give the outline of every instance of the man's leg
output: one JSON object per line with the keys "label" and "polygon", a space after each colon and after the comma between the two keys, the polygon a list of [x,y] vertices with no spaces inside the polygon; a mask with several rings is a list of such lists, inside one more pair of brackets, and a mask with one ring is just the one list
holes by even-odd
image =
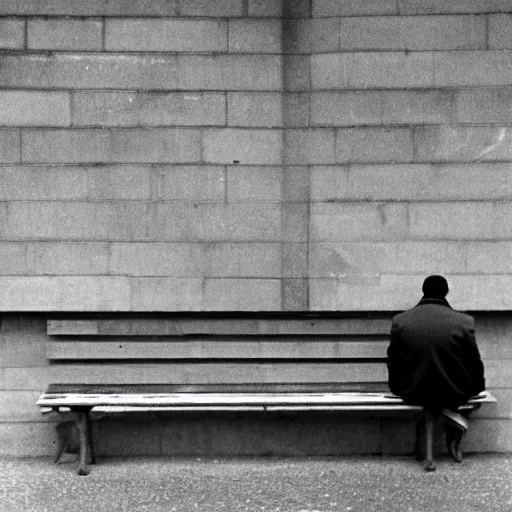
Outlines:
{"label": "man's leg", "polygon": [[435,426],[436,416],[431,410],[425,409],[425,445],[426,459],[425,470],[430,472],[437,470],[433,460],[433,452],[434,430]]}
{"label": "man's leg", "polygon": [[466,417],[455,411],[447,409],[443,409],[443,418],[445,422],[446,442],[446,447],[449,454],[454,461],[461,463],[463,459],[463,455],[461,445],[461,443],[468,429],[468,423]]}

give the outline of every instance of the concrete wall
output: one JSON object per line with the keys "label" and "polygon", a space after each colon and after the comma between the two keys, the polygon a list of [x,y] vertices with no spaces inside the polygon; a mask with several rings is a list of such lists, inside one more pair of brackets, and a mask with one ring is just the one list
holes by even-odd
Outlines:
{"label": "concrete wall", "polygon": [[[387,453],[400,454],[413,453],[414,417],[409,414],[365,414],[321,412],[295,413],[138,413],[106,416],[101,413],[94,413],[94,438],[98,453],[105,456],[138,454],[161,455],[186,454],[273,454],[290,455]],[[194,371],[190,368],[192,359],[168,361],[129,360],[124,366],[120,360],[94,362],[48,361],[45,352],[45,342],[50,341],[44,316],[11,314],[3,316],[0,337],[0,456],[48,456],[54,454],[56,447],[55,422],[72,419],[71,413],[41,415],[35,403],[41,392],[51,383],[134,383],[133,375],[142,383],[180,383],[193,384],[210,379],[216,383],[273,382],[306,382],[308,375],[313,383],[332,382],[332,361],[304,361],[304,372],[296,360],[294,365],[278,361],[285,370],[279,380],[271,377],[269,360],[232,360],[227,364],[221,360],[216,371],[214,360],[200,361],[201,370]],[[507,313],[480,313],[476,315],[478,340],[486,371],[487,389],[497,397],[499,403],[485,405],[472,415],[470,430],[464,444],[465,452],[512,452],[512,346],[510,342],[511,320]],[[356,371],[354,363],[338,367],[339,381],[369,382],[386,379],[385,364],[360,362]],[[445,451],[440,429],[437,454]],[[123,320],[116,319],[117,327],[123,330]],[[129,326],[136,327],[137,320],[130,319]],[[96,337],[107,342],[109,335]],[[198,357],[197,350],[190,358]],[[121,335],[112,339],[122,340]]]}
{"label": "concrete wall", "polygon": [[441,271],[451,279],[453,304],[460,309],[503,310],[511,309],[511,221],[510,150],[512,11],[508,1],[438,1],[260,0],[113,2],[6,0],[0,4],[0,280],[0,311],[394,310],[412,305],[425,274]]}
{"label": "concrete wall", "polygon": [[[29,455],[50,453],[53,436],[52,418],[41,418],[34,402],[48,382],[48,364],[43,351],[48,316],[56,312],[297,311],[395,311],[415,305],[424,275],[441,272],[449,278],[453,307],[475,311],[479,322],[477,333],[487,339],[486,366],[499,405],[479,412],[468,441],[468,450],[511,451],[510,314],[512,307],[512,152],[510,124],[512,120],[512,6],[508,0],[179,0],[49,0],[3,0],[0,5],[0,309],[2,316],[0,367],[0,449],[2,454]],[[193,426],[162,419],[147,427],[149,454],[215,450],[228,427],[241,435],[225,450],[238,453],[279,450],[287,430],[289,453],[310,452],[401,452],[410,450],[408,422],[369,419],[358,445],[331,440],[352,429],[326,419],[326,445],[306,447],[311,418],[291,436],[289,422],[274,423],[273,438],[261,431],[257,447],[247,441],[258,422],[236,424],[216,418],[200,435],[203,448],[191,447]],[[105,437],[102,453],[125,453],[139,448],[127,442],[116,446],[115,435]],[[101,420],[97,432],[114,432],[111,422]],[[39,312],[34,316],[20,316],[19,312]]]}

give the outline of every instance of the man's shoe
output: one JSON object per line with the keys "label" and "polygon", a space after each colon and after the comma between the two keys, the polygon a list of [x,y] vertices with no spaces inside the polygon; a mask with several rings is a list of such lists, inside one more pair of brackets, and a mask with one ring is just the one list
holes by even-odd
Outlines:
{"label": "man's shoe", "polygon": [[452,459],[456,462],[461,463],[463,459],[463,455],[461,445],[462,440],[465,436],[466,430],[447,425],[446,428],[446,447],[448,452]]}
{"label": "man's shoe", "polygon": [[456,428],[462,430],[467,431],[468,427],[468,423],[467,419],[463,417],[460,413],[452,411],[448,409],[443,409],[442,414],[445,421]]}

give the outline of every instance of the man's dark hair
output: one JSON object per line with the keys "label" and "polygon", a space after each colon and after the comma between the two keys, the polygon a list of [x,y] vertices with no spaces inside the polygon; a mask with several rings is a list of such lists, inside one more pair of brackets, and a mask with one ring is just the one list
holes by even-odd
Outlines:
{"label": "man's dark hair", "polygon": [[449,290],[448,284],[446,279],[442,276],[438,275],[431,275],[426,278],[423,284],[422,290],[425,297],[431,298],[442,299],[446,296]]}

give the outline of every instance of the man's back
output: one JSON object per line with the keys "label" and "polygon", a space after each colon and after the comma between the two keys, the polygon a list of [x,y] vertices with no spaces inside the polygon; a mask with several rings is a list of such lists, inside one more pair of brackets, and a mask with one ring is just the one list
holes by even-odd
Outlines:
{"label": "man's back", "polygon": [[453,310],[444,299],[424,299],[415,308],[397,315],[393,319],[388,357],[389,383],[391,391],[410,402],[435,408],[456,407],[464,402],[471,396],[477,394],[485,388],[483,366],[474,336],[474,319],[470,316]]}

